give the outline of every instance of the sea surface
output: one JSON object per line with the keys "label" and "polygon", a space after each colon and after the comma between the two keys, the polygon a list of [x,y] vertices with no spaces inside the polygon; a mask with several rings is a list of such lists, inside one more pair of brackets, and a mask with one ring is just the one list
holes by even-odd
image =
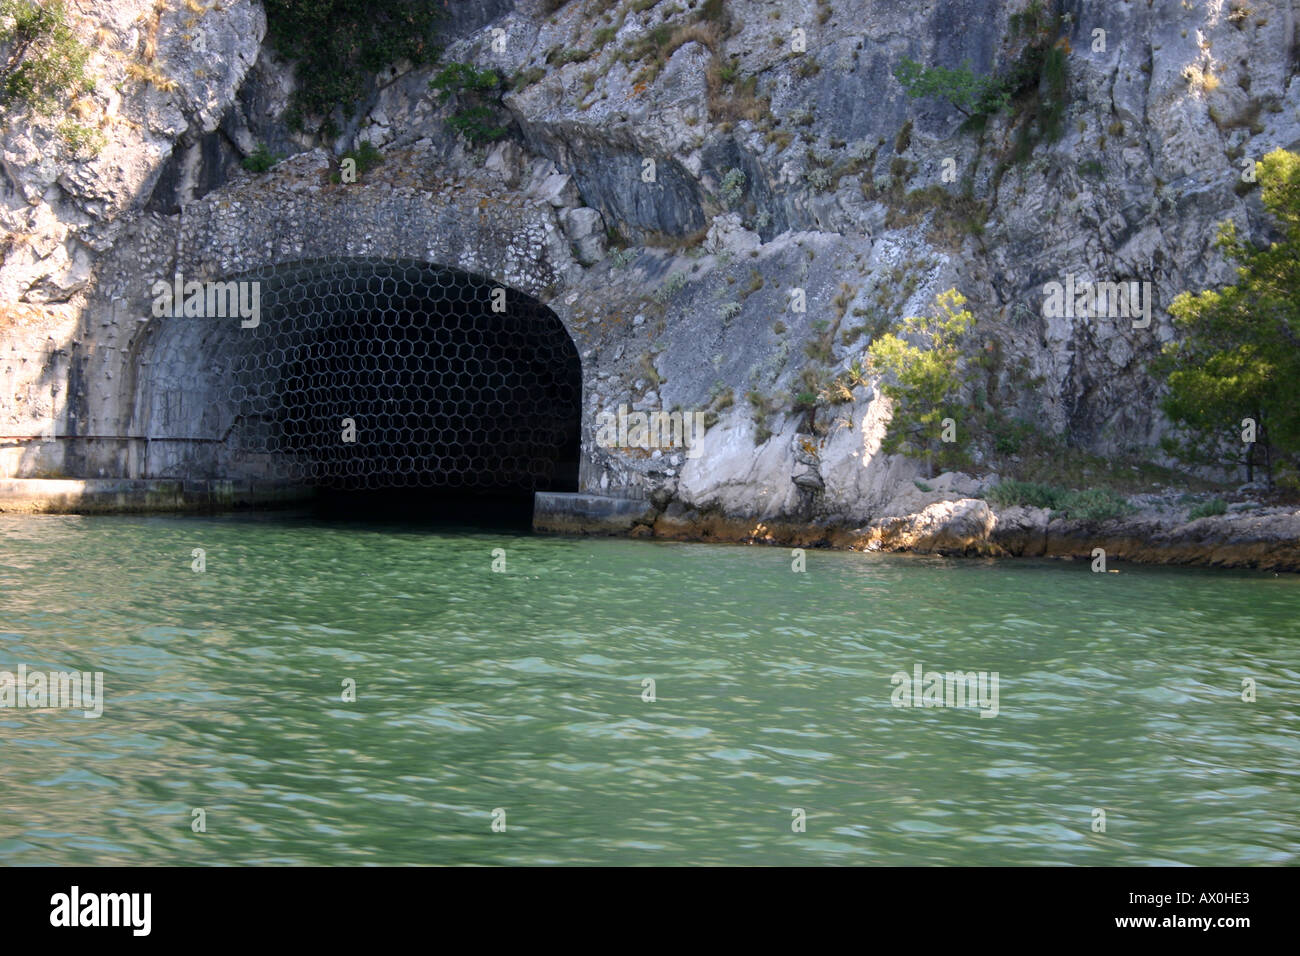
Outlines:
{"label": "sea surface", "polygon": [[[1003,561],[809,551],[801,573],[789,549],[534,536],[522,530],[267,515],[224,517],[0,516],[0,670],[102,672],[102,717],[86,718],[82,709],[0,706],[0,864],[1296,864],[1300,852],[1300,575],[1125,566],[1099,575],[1085,562]],[[909,706],[916,666],[925,675],[983,671],[987,704],[997,674],[996,715],[990,706]]]}

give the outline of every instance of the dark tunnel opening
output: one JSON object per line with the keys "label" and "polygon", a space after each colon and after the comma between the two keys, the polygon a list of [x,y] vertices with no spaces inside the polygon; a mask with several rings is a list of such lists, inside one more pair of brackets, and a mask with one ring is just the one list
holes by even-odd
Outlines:
{"label": "dark tunnel opening", "polygon": [[236,364],[234,395],[245,449],[266,453],[298,480],[315,485],[320,511],[444,517],[481,523],[490,516],[527,520],[534,492],[577,490],[580,446],[581,364],[575,347],[559,318],[537,300],[478,275],[422,263],[347,260],[339,263],[302,263],[243,278],[260,282],[261,315]]}

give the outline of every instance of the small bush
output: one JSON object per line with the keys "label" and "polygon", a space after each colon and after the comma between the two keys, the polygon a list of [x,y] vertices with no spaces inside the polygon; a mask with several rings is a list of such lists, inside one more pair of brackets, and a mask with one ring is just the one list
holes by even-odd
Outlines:
{"label": "small bush", "polygon": [[[340,163],[350,159],[355,163],[355,173],[359,176],[363,176],[371,170],[383,162],[383,153],[367,140],[359,143],[356,149],[343,153],[340,159]],[[342,173],[341,168],[334,171],[330,175],[331,182],[338,183],[342,182]]]}
{"label": "small bush", "polygon": [[460,110],[448,120],[448,125],[475,146],[501,139],[507,132],[505,127],[496,124],[494,111],[489,106],[477,105]]}
{"label": "small bush", "polygon": [[458,108],[447,121],[448,125],[475,146],[501,139],[507,132],[506,127],[499,124],[498,106],[503,82],[499,74],[492,70],[480,70],[468,63],[450,63],[429,82],[430,88],[438,92],[440,101],[445,102],[452,97],[456,98]]}
{"label": "small bush", "polygon": [[1123,496],[1108,488],[1094,488],[1082,491],[1072,491],[1067,493],[1060,509],[1063,516],[1090,521],[1102,521],[1120,517],[1134,510]]}
{"label": "small bush", "polygon": [[805,177],[808,184],[816,191],[820,192],[829,190],[833,184],[833,178],[830,172],[823,168],[815,168],[807,171]]}
{"label": "small bush", "polygon": [[564,49],[552,52],[547,58],[547,62],[557,67],[561,67],[570,63],[584,62],[591,57],[591,50],[571,49]]}
{"label": "small bush", "polygon": [[755,293],[763,288],[765,283],[765,279],[760,271],[756,269],[752,269],[750,275],[749,281],[740,291],[739,295],[742,302]]}
{"label": "small bush", "polygon": [[771,404],[765,395],[756,389],[751,389],[746,395],[750,407],[751,417],[755,427],[754,442],[756,446],[761,444],[769,439],[773,433],[767,422],[768,417],[772,412]]}
{"label": "small bush", "polygon": [[665,303],[686,285],[686,275],[680,271],[670,276],[653,294],[654,299],[661,304]]}
{"label": "small bush", "polygon": [[1190,510],[1188,516],[1188,520],[1195,520],[1206,517],[1222,515],[1227,512],[1227,504],[1223,499],[1215,498]]}
{"label": "small bush", "polygon": [[966,63],[955,69],[941,67],[927,68],[907,57],[903,57],[893,72],[907,95],[912,98],[937,97],[945,99],[968,119],[995,114],[1010,105],[1010,95],[1004,82],[997,77],[975,74]]}
{"label": "small bush", "polygon": [[283,158],[271,153],[265,144],[260,144],[240,162],[244,169],[254,173],[264,173],[277,164]]}
{"label": "small bush", "polygon": [[634,249],[626,248],[621,249],[614,249],[608,254],[607,258],[613,268],[620,269],[626,267],[636,258],[637,254]]}
{"label": "small bush", "polygon": [[78,39],[68,20],[65,4],[60,0],[41,2],[34,0],[0,0],[0,48],[5,48],[5,57],[0,62],[0,106],[7,106],[12,102],[23,102],[40,112],[51,113],[70,92],[93,85],[85,70],[91,50]]}
{"label": "small bush", "polygon": [[417,67],[434,60],[437,50],[434,40],[435,27],[446,15],[444,0],[263,0],[267,23],[266,43],[287,59],[295,61],[296,86],[286,116],[292,128],[305,129],[309,118],[322,118],[320,131],[330,136],[337,133],[336,113],[347,113],[361,102],[375,75],[385,67],[405,59]]}
{"label": "small bush", "polygon": [[1016,506],[1058,509],[1067,493],[1064,489],[1038,483],[1013,480],[1004,480],[987,492],[987,500],[1000,507],[1011,507]]}
{"label": "small bush", "polygon": [[999,455],[1008,456],[1018,454],[1025,443],[1034,434],[1034,426],[1029,422],[1019,419],[1009,419],[997,418],[990,424],[990,432],[993,439],[994,449]]}
{"label": "small bush", "polygon": [[98,155],[107,143],[106,136],[101,130],[86,126],[69,119],[66,119],[59,124],[57,131],[65,147],[74,158],[81,160],[91,159]]}
{"label": "small bush", "polygon": [[532,67],[527,69],[523,69],[516,73],[511,82],[511,87],[515,92],[519,92],[542,79],[546,74],[546,70],[541,67]]}
{"label": "small bush", "polygon": [[721,25],[725,24],[727,20],[727,14],[725,6],[725,0],[705,0],[697,15],[698,19]]}
{"label": "small bush", "polygon": [[704,413],[704,420],[705,428],[711,428],[719,420],[721,412],[730,407],[734,404],[734,391],[719,381],[712,388],[710,392],[710,402]]}
{"label": "small bush", "polygon": [[745,173],[737,168],[732,168],[723,177],[720,188],[720,196],[727,208],[734,208],[744,196],[746,177]]}
{"label": "small bush", "polygon": [[821,66],[811,54],[806,54],[799,57],[795,70],[796,74],[801,78],[807,79],[817,75],[821,70]]}
{"label": "small bush", "polygon": [[1033,482],[1005,480],[987,492],[986,498],[998,507],[1024,506],[1052,509],[1054,517],[1065,517],[1093,521],[1100,521],[1122,516],[1132,511],[1132,507],[1123,496],[1108,488],[1097,488],[1075,491]]}
{"label": "small bush", "polygon": [[1034,0],[1009,17],[1010,37],[1015,52],[1006,68],[997,75],[977,75],[964,63],[956,69],[941,67],[928,68],[904,57],[893,72],[909,97],[943,97],[966,118],[965,129],[982,130],[992,116],[1009,109],[1018,128],[1012,157],[1017,163],[1027,159],[1038,141],[1054,142],[1060,138],[1067,104],[1067,55],[1069,47],[1062,37],[1067,21],[1065,15],[1054,5]]}

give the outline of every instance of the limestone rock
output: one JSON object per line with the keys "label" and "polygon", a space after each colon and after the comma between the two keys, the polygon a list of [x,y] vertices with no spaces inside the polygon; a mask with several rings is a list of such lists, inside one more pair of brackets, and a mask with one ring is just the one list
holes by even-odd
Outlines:
{"label": "limestone rock", "polygon": [[1039,556],[1046,552],[1046,536],[1051,513],[1049,509],[1017,506],[997,512],[993,540],[1002,548],[1012,555]]}
{"label": "limestone rock", "polygon": [[970,553],[991,553],[990,536],[996,524],[996,519],[985,501],[978,499],[963,499],[956,501],[935,502],[918,513],[902,517],[880,519],[870,527],[870,540],[880,550],[906,550],[921,553],[965,554]]}
{"label": "limestone rock", "polygon": [[575,254],[579,262],[588,266],[595,264],[604,258],[606,247],[606,236],[602,217],[597,210],[585,207],[565,211],[562,217],[563,225],[567,236],[574,245]]}

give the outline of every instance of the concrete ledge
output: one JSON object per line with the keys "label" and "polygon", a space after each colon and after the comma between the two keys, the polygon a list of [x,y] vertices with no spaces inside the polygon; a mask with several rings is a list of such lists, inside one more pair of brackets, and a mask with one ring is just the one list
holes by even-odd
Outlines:
{"label": "concrete ledge", "polygon": [[315,491],[310,487],[270,481],[137,479],[30,479],[0,478],[0,512],[39,514],[97,514],[165,512],[207,512],[281,506],[308,500]]}
{"label": "concrete ledge", "polygon": [[634,532],[637,526],[642,526],[647,534],[657,511],[648,500],[619,498],[580,493],[536,492],[534,500],[533,527],[535,531],[548,533],[625,535]]}

